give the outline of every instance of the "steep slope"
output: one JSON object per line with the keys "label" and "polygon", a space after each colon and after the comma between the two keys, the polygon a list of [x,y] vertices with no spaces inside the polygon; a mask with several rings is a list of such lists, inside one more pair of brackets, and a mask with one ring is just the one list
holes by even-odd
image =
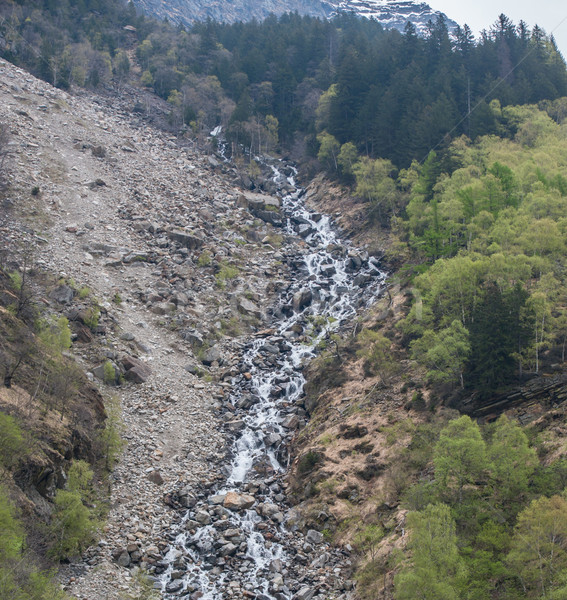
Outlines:
{"label": "steep slope", "polygon": [[[4,61],[0,63],[0,122],[10,123],[10,155],[4,164],[8,188],[0,214],[3,252],[13,255],[20,244],[34,250],[36,267],[67,283],[71,300],[67,307],[69,319],[77,318],[78,288],[96,299],[101,313],[96,345],[89,336],[75,338],[71,350],[79,367],[109,395],[115,393],[121,400],[128,448],[112,477],[111,509],[102,544],[91,549],[87,563],[100,568],[86,571],[84,563],[64,581],[71,593],[117,600],[130,585],[130,573],[114,562],[113,553],[123,564],[155,564],[168,544],[166,536],[177,515],[163,500],[169,490],[204,489],[220,475],[215,464],[224,457],[223,436],[214,428],[228,385],[222,377],[230,378],[241,347],[231,336],[260,326],[267,316],[258,306],[266,303],[286,271],[285,257],[269,243],[273,227],[255,219],[236,202],[241,194],[235,172],[221,173],[219,163],[177,143],[131,114],[137,93],[95,99],[68,95]],[[103,386],[101,368],[109,361],[117,366],[127,354],[140,360],[146,367],[138,381],[111,388]],[[11,385],[20,386],[19,371]]]}
{"label": "steep slope", "polygon": [[[328,1],[312,0],[293,0],[286,2],[279,0],[258,0],[254,2],[217,0],[213,2],[204,2],[200,0],[133,0],[146,14],[162,19],[166,18],[175,23],[189,24],[195,21],[204,21],[209,18],[221,22],[233,23],[238,21],[263,20],[270,14],[281,15],[288,12],[297,12],[302,15],[324,18],[329,18],[340,12],[352,12],[366,18],[373,18],[386,28],[394,28],[402,31],[408,21],[412,22],[420,33],[426,31],[428,21],[434,21],[441,13],[432,9],[427,3],[408,0],[332,0]],[[450,30],[456,26],[455,22],[445,17]]]}

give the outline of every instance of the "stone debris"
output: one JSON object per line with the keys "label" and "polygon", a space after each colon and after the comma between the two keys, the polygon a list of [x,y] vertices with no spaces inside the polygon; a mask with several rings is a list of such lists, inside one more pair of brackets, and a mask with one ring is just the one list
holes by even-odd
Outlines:
{"label": "stone debris", "polygon": [[[310,531],[305,538],[291,527],[295,513],[285,505],[284,485],[265,461],[254,466],[259,478],[237,493],[212,494],[211,489],[224,481],[228,447],[242,425],[243,413],[257,401],[250,387],[250,367],[241,360],[254,334],[266,342],[256,361],[261,368],[271,369],[289,352],[286,336],[301,340],[309,324],[304,321],[282,336],[275,335],[271,320],[308,306],[314,298],[310,289],[302,290],[278,307],[275,300],[289,287],[290,273],[303,267],[304,241],[290,237],[280,249],[268,243],[284,224],[279,200],[267,181],[262,194],[241,191],[241,175],[218,157],[206,156],[189,142],[154,128],[144,115],[132,110],[137,101],[150,103],[157,116],[167,114],[167,107],[138,89],[125,94],[94,97],[83,92],[73,95],[52,87],[0,59],[0,121],[9,123],[14,149],[7,166],[10,187],[42,213],[42,222],[31,227],[8,209],[0,217],[0,237],[8,247],[21,243],[38,247],[37,264],[63,281],[48,296],[55,313],[63,309],[72,326],[74,352],[81,367],[103,383],[112,365],[117,386],[112,389],[121,402],[127,448],[111,476],[110,512],[99,543],[86,551],[80,562],[66,566],[60,576],[66,590],[77,597],[118,600],[135,587],[135,568],[144,567],[156,580],[168,568],[165,558],[171,548],[171,534],[185,516],[188,530],[210,524],[214,532],[208,567],[230,573],[223,592],[225,598],[260,597],[245,579],[255,564],[246,557],[245,536],[236,528],[223,528],[229,511],[255,511],[257,528],[269,543],[280,542],[293,549],[293,563],[267,565],[265,575],[276,598],[323,599],[351,597],[347,582],[353,568],[348,553],[329,547],[318,532]],[[306,408],[299,402],[287,408],[282,418],[286,433],[266,432],[266,442],[285,463],[288,443],[307,420]],[[191,562],[186,554],[175,558],[166,594],[199,598],[200,589],[187,587],[182,579]],[[233,380],[246,392],[236,408],[227,400]],[[368,258],[352,254],[349,268],[356,272]],[[294,223],[298,235],[309,237],[306,223]],[[271,392],[278,398],[286,386],[282,380]],[[329,558],[310,567],[323,551]],[[42,194],[30,199],[30,191],[37,186]],[[93,314],[94,298],[100,314]]]}

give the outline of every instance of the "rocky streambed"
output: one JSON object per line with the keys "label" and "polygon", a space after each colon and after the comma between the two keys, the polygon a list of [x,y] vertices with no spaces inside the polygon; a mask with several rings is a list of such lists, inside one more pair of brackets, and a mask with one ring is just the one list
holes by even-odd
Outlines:
{"label": "rocky streambed", "polygon": [[[271,328],[257,333],[248,343],[231,380],[231,395],[220,406],[226,438],[233,440],[227,455],[229,462],[221,466],[224,482],[196,495],[185,489],[172,499],[185,508],[178,525],[169,536],[171,543],[164,557],[153,569],[165,597],[185,596],[208,599],[248,597],[269,600],[347,598],[354,585],[350,578],[352,564],[347,552],[329,547],[320,531],[300,529],[301,517],[286,502],[283,479],[288,462],[288,447],[293,437],[306,423],[307,415],[303,400],[303,368],[334,331],[338,331],[378,295],[384,276],[375,260],[343,243],[338,237],[328,216],[309,212],[302,204],[303,190],[296,187],[293,168],[277,162],[271,166],[283,214],[280,226],[290,235],[298,235],[305,240],[305,249],[293,259],[293,280],[284,290],[277,305],[272,308]],[[260,218],[273,219],[270,214]]]}
{"label": "rocky streambed", "polygon": [[[11,149],[9,176],[10,194],[0,220],[0,229],[7,247],[23,244],[36,249],[36,267],[53,273],[57,286],[43,301],[49,313],[67,315],[74,333],[73,357],[106,394],[120,399],[127,447],[112,476],[108,518],[98,544],[62,570],[61,580],[68,592],[79,598],[120,599],[136,589],[136,571],[143,566],[163,597],[224,598],[338,598],[350,595],[351,560],[346,549],[331,549],[321,533],[305,527],[301,515],[287,504],[285,476],[290,442],[307,422],[302,369],[334,331],[338,332],[378,293],[383,276],[375,260],[340,239],[327,216],[305,210],[293,167],[278,161],[264,164],[261,194],[242,191],[242,174],[220,157],[208,156],[151,126],[144,117],[132,112],[129,94],[91,99],[52,88],[6,62],[0,61],[0,120],[10,123]],[[106,388],[101,379],[107,361],[122,372],[126,362],[140,376],[117,388]],[[80,317],[97,304],[101,319],[93,332]],[[143,92],[132,90],[134,100]]]}

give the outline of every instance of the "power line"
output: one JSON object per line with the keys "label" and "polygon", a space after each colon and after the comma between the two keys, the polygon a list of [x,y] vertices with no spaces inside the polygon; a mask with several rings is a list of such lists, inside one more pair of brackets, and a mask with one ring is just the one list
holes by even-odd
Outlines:
{"label": "power line", "polygon": [[[444,134],[442,138],[435,146],[431,148],[420,162],[421,165],[426,160],[428,155],[442,144],[444,139],[452,134],[465,120],[469,119],[473,112],[481,105],[485,102],[488,97],[492,95],[494,91],[500,87],[506,80],[512,74],[537,50],[537,46],[534,45],[532,49],[528,51],[524,57],[503,77],[477,102],[471,110],[469,105],[469,110],[465,116],[448,132]],[[565,16],[555,28],[550,32],[550,38],[556,30],[565,22],[567,21],[567,16]]]}

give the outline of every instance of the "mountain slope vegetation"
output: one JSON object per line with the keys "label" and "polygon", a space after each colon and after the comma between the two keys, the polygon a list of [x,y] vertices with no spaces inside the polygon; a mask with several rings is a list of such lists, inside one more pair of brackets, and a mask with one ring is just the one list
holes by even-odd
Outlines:
{"label": "mountain slope vegetation", "polygon": [[136,14],[132,4],[97,1],[40,3],[13,0],[2,7],[0,50],[4,57],[59,87],[74,85],[95,87],[137,81],[171,103],[171,127],[188,129],[188,135],[206,134],[221,123],[226,129],[227,140],[248,148],[253,155],[280,144],[300,157],[318,155],[322,135],[329,135],[340,145],[352,142],[360,154],[389,159],[398,167],[407,167],[413,159],[421,160],[447,136],[449,140],[466,133],[472,140],[481,135],[498,132],[488,103],[496,97],[503,106],[553,100],[567,94],[566,66],[552,39],[537,25],[530,30],[525,22],[516,25],[502,14],[487,34],[476,41],[468,27],[458,28],[451,37],[443,16],[430,25],[427,37],[420,37],[410,23],[403,34],[395,30],[385,30],[376,22],[343,14],[330,21],[290,14],[250,23],[220,24],[211,21],[195,24],[192,28],[174,27]]}

